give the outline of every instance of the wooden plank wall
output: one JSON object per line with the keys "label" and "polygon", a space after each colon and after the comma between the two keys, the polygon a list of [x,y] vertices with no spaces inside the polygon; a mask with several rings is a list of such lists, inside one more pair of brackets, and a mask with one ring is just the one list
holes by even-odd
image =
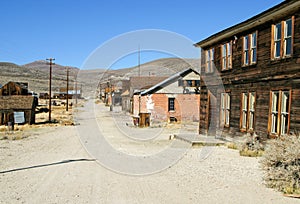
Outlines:
{"label": "wooden plank wall", "polygon": [[[208,90],[216,93],[218,101],[217,112],[220,107],[220,92],[229,91],[231,96],[230,128],[224,128],[223,132],[227,135],[232,137],[246,135],[240,131],[240,119],[241,93],[252,91],[256,92],[255,132],[263,138],[267,140],[268,136],[269,104],[270,102],[270,91],[273,89],[292,89],[292,99],[290,116],[290,132],[296,130],[300,131],[300,57],[300,11],[273,20],[262,25],[242,33],[237,33],[238,40],[233,47],[233,68],[225,71],[221,71],[221,52],[220,45],[233,39],[230,38],[204,49],[208,49],[214,47],[215,51],[215,72],[206,74],[205,71],[205,53],[202,49],[201,84],[200,109],[200,114],[199,133],[203,134],[207,133],[206,128],[209,122],[207,117],[208,103]],[[271,60],[271,25],[290,18],[294,14],[295,21],[294,34],[294,44],[292,57],[276,60]],[[258,30],[257,43],[257,64],[245,67],[242,66],[242,50],[243,42],[242,37]],[[224,88],[217,79],[220,73]]]}

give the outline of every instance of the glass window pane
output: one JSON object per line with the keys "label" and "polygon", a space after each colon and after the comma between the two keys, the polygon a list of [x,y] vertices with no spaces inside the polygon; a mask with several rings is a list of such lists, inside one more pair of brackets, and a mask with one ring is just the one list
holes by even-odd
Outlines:
{"label": "glass window pane", "polygon": [[246,128],[246,125],[247,115],[245,111],[243,111],[242,122],[242,128]]}
{"label": "glass window pane", "polygon": [[247,110],[247,105],[248,97],[246,93],[243,93],[243,110]]}
{"label": "glass window pane", "polygon": [[175,110],[174,104],[174,100],[176,99],[172,98],[169,98],[169,111],[171,111]]}
{"label": "glass window pane", "polygon": [[273,112],[277,113],[278,111],[278,105],[279,93],[277,92],[272,92],[272,110],[271,108],[272,112]]}
{"label": "glass window pane", "polygon": [[228,125],[229,125],[229,110],[226,110],[226,119],[225,124]]}
{"label": "glass window pane", "polygon": [[251,42],[252,46],[252,47],[256,47],[256,32],[252,34],[252,44]]}
{"label": "glass window pane", "polygon": [[222,56],[225,57],[226,57],[227,54],[226,49],[226,44],[222,45]]}
{"label": "glass window pane", "polygon": [[289,105],[289,93],[290,92],[286,91],[282,93],[282,97],[281,112],[284,113],[288,113]]}
{"label": "glass window pane", "polygon": [[251,111],[249,114],[249,129],[253,129],[254,119],[254,115]]}
{"label": "glass window pane", "polygon": [[250,93],[249,96],[249,111],[250,109],[253,113],[254,112],[255,100],[255,93]]}
{"label": "glass window pane", "polygon": [[282,39],[281,38],[281,23],[280,23],[276,25],[275,28],[275,41]]}
{"label": "glass window pane", "polygon": [[287,120],[287,116],[285,115],[281,115],[281,135],[285,135],[287,132],[287,125],[288,127],[287,123],[288,125]]}
{"label": "glass window pane", "polygon": [[244,64],[247,65],[249,64],[249,60],[248,51],[245,51],[244,54]]}
{"label": "glass window pane", "polygon": [[222,60],[222,68],[225,69],[226,69],[227,65],[226,67],[226,60],[225,56]]}
{"label": "glass window pane", "polygon": [[279,41],[275,43],[275,57],[280,57],[280,54],[281,42]]}
{"label": "glass window pane", "polygon": [[230,95],[228,94],[226,94],[227,101],[226,102],[226,109],[230,109]]}
{"label": "glass window pane", "polygon": [[277,115],[273,114],[272,113],[272,118],[271,129],[271,133],[277,133]]}
{"label": "glass window pane", "polygon": [[208,49],[207,54],[207,61],[210,61],[210,51]]}
{"label": "glass window pane", "polygon": [[285,55],[291,55],[292,45],[292,40],[293,39],[289,38],[285,40]]}
{"label": "glass window pane", "polygon": [[292,19],[288,19],[290,20],[285,21],[285,37],[292,36]]}
{"label": "glass window pane", "polygon": [[252,48],[251,58],[251,62],[254,63],[256,62],[256,48],[254,48],[253,50]]}
{"label": "glass window pane", "polygon": [[245,36],[244,39],[244,50],[248,50],[248,46],[249,42],[248,36]]}

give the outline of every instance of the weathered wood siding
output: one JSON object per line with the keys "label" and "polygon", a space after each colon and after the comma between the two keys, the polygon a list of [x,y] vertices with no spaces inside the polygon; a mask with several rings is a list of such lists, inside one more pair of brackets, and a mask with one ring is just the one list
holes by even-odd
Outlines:
{"label": "weathered wood siding", "polygon": [[[219,42],[208,47],[203,47],[201,57],[202,61],[201,72],[200,118],[199,129],[200,134],[205,134],[209,125],[209,92],[213,93],[217,99],[217,103],[216,107],[212,107],[217,114],[215,114],[215,119],[219,125],[220,97],[221,92],[230,92],[231,99],[230,112],[230,127],[222,129],[222,133],[232,137],[245,135],[247,133],[240,131],[241,97],[243,92],[256,92],[256,101],[254,127],[254,132],[264,138],[268,138],[269,105],[270,101],[270,91],[273,90],[287,89],[291,90],[290,133],[294,130],[300,130],[300,37],[300,10],[295,13],[291,13],[272,20],[262,25],[242,33],[236,33],[237,41],[232,46],[232,69],[221,71],[221,50],[220,45],[234,39],[233,37]],[[283,20],[287,20],[294,15],[294,24],[293,53],[291,57],[283,59],[271,60],[271,26]],[[257,30],[257,63],[253,65],[242,67],[242,60],[243,36],[253,33]],[[214,48],[215,52],[214,54],[215,70],[213,73],[205,73],[205,50]],[[220,129],[217,124],[216,128]]]}

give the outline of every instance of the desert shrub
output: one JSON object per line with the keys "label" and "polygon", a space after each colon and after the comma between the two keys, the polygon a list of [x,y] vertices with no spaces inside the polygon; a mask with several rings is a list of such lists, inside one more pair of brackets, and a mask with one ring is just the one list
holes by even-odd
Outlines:
{"label": "desert shrub", "polygon": [[267,146],[263,157],[261,161],[262,167],[265,172],[264,179],[268,187],[274,188],[284,193],[289,194],[300,194],[300,139],[299,135],[291,135],[275,139],[269,141]]}
{"label": "desert shrub", "polygon": [[264,151],[264,145],[260,142],[260,138],[256,136],[252,136],[248,138],[247,139],[244,143],[241,144],[239,148],[239,152],[241,156],[255,157],[259,157],[263,155]]}

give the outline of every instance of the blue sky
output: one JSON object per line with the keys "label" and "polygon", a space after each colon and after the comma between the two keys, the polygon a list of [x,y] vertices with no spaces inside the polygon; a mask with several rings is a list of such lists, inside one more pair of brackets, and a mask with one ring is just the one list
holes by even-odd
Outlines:
{"label": "blue sky", "polygon": [[[2,0],[0,3],[0,23],[1,27],[0,36],[0,61],[12,62],[22,65],[37,60],[42,60],[51,57],[56,58],[56,63],[64,65],[75,66],[81,68],[88,57],[96,48],[119,35],[137,30],[150,29],[160,29],[180,34],[195,43],[215,33],[251,17],[277,4],[282,2],[282,0],[260,0],[244,1],[236,0],[228,1],[218,0],[212,1],[190,0],[105,0],[27,0],[23,1],[19,0]],[[137,62],[136,57],[132,54],[114,63],[113,68],[136,66]],[[141,51],[141,63],[160,57],[167,57],[170,55],[165,54],[146,52]]]}

